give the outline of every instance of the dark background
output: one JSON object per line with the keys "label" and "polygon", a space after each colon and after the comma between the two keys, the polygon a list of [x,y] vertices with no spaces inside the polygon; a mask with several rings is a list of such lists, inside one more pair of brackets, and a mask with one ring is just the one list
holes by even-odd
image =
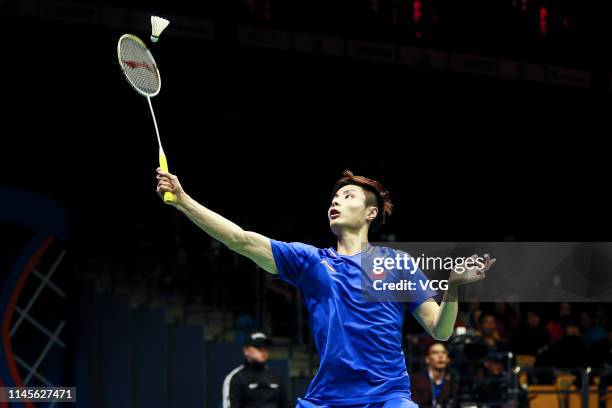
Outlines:
{"label": "dark background", "polygon": [[[292,222],[291,240],[307,232],[320,242],[329,241],[325,216],[332,184],[345,167],[380,180],[391,190],[397,209],[388,228],[402,240],[493,240],[512,235],[518,239],[566,240],[606,240],[609,200],[606,192],[610,98],[604,25],[599,26],[603,6],[572,5],[577,34],[542,39],[534,26],[514,24],[507,16],[519,12],[500,0],[498,7],[475,1],[456,6],[442,3],[438,34],[423,43],[445,49],[522,58],[545,64],[562,60],[566,66],[590,69],[594,85],[587,89],[413,69],[403,66],[237,46],[234,31],[239,24],[275,25],[316,33],[354,33],[352,37],[393,39],[397,44],[412,43],[409,25],[394,31],[362,14],[366,2],[357,2],[337,18],[318,11],[314,19],[303,11],[316,7],[298,2],[278,5],[271,21],[245,16],[242,6],[174,5],[172,12],[210,17],[218,26],[213,42],[172,36],[172,26],[153,49],[163,77],[162,93],[153,100],[170,165],[190,194],[239,223],[249,222],[265,234]],[[141,221],[163,236],[170,209],[162,207],[154,195],[156,155],[155,135],[146,103],[125,84],[116,62],[116,40],[123,31],[33,18],[11,17],[2,25],[5,80],[4,92],[5,184],[42,191],[69,204],[73,238],[80,243],[103,241],[110,248]],[[324,10],[339,12],[341,5],[328,5]],[[11,2],[2,8],[11,15]],[[149,33],[135,32],[147,39]]]}

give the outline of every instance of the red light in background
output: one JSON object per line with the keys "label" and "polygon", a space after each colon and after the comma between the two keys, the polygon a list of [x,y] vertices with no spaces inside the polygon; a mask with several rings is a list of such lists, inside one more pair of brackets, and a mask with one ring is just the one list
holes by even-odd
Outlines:
{"label": "red light in background", "polygon": [[548,21],[547,23],[548,15],[548,11],[546,7],[542,6],[539,11],[539,26],[540,34],[545,35],[547,34],[548,30]]}
{"label": "red light in background", "polygon": [[422,4],[421,0],[413,0],[413,18],[414,22],[418,24],[422,18],[423,17],[422,10]]}

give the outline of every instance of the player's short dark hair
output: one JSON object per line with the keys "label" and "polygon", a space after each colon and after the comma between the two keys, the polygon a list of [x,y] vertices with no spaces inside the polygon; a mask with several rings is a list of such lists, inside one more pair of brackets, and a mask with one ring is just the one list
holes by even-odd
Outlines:
{"label": "player's short dark hair", "polygon": [[345,170],[342,175],[343,177],[337,181],[332,192],[332,197],[336,194],[338,190],[347,185],[356,185],[361,187],[364,189],[366,197],[366,206],[376,206],[378,209],[378,214],[371,224],[372,231],[377,231],[386,222],[386,216],[391,215],[393,209],[393,205],[389,197],[389,192],[384,189],[381,183],[375,180],[367,178],[363,176],[356,176],[349,170]]}

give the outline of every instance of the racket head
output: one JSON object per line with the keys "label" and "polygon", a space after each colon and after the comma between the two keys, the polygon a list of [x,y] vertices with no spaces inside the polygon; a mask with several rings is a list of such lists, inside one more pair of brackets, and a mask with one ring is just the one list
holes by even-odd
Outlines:
{"label": "racket head", "polygon": [[149,98],[155,96],[160,92],[161,86],[161,79],[159,70],[151,52],[143,41],[135,35],[129,34],[124,34],[118,39],[117,49],[118,61],[124,75],[130,85],[141,95]]}

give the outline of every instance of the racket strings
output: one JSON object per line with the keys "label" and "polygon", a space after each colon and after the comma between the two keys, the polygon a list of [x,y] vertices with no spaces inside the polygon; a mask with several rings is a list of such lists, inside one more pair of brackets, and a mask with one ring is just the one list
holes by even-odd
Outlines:
{"label": "racket strings", "polygon": [[159,92],[160,86],[160,77],[155,63],[149,51],[136,41],[130,38],[123,38],[120,44],[119,57],[125,73],[126,77],[135,88],[146,96],[154,96]]}

